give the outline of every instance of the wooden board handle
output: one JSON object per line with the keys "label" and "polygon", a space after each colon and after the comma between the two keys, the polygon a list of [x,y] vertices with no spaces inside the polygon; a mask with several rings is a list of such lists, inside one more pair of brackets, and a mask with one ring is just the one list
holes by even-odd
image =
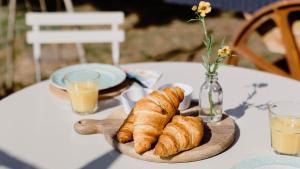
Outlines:
{"label": "wooden board handle", "polygon": [[119,125],[125,120],[123,119],[108,119],[100,120],[88,119],[84,119],[79,121],[74,124],[74,130],[79,134],[85,135],[98,134],[98,133],[103,134],[105,130],[110,130],[108,129],[119,127]]}
{"label": "wooden board handle", "polygon": [[88,135],[92,134],[103,133],[104,126],[105,122],[105,120],[98,120],[88,119],[84,119],[79,121],[74,124],[74,130],[78,133],[84,135]]}

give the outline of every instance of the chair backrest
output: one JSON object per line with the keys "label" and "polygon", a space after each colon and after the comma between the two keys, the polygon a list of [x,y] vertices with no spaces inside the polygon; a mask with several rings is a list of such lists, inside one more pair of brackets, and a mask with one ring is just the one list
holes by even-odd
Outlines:
{"label": "chair backrest", "polygon": [[[240,30],[236,35],[233,40],[232,47],[237,56],[229,58],[228,63],[231,64],[237,64],[239,58],[244,58],[255,64],[259,69],[280,75],[289,77],[300,80],[300,57],[295,35],[292,30],[292,23],[289,21],[291,13],[300,11],[300,1],[280,1],[265,7],[258,11],[242,26]],[[270,27],[270,21],[275,23],[275,27],[277,27],[280,31],[285,50],[285,57],[289,70],[285,70],[279,67],[270,61],[261,56],[257,55],[253,50],[249,48],[247,44],[251,35],[264,25],[269,24]]]}
{"label": "chair backrest", "polygon": [[[125,35],[124,31],[119,29],[119,25],[124,22],[124,12],[101,12],[69,13],[65,12],[57,13],[42,13],[26,13],[26,25],[32,26],[32,30],[27,32],[26,39],[28,44],[33,44],[33,54],[36,70],[36,78],[38,82],[41,78],[40,66],[41,48],[42,43],[43,44],[75,43],[77,44],[82,43],[111,43],[112,47],[112,58],[113,64],[118,65],[119,63],[120,51],[120,47],[119,43],[125,40]],[[75,26],[76,29],[65,29],[61,30],[53,29],[48,29],[42,30],[41,27],[44,26]],[[110,28],[102,29],[79,29],[78,26],[97,26],[108,25],[110,26]],[[84,58],[80,58],[79,54],[80,61],[84,60]]]}
{"label": "chair backrest", "polygon": [[[27,42],[31,44],[37,43],[41,44],[60,43],[76,43],[74,42],[83,43],[112,42],[120,42],[124,41],[125,36],[123,31],[119,29],[119,25],[124,22],[124,14],[121,12],[85,12],[73,13],[61,12],[45,13],[31,12],[26,14],[26,25],[32,26],[32,30],[27,33]],[[92,29],[60,30],[41,30],[41,26],[93,26],[96,25],[110,25],[111,29],[96,30]]]}

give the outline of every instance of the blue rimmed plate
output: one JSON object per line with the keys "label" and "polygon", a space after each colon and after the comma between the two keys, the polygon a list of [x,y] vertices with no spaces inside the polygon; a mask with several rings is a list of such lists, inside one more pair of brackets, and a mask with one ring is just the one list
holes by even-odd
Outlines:
{"label": "blue rimmed plate", "polygon": [[265,156],[263,157],[258,157],[245,160],[244,160],[237,164],[232,168],[230,169],[300,169],[300,159],[299,157],[281,156]]}
{"label": "blue rimmed plate", "polygon": [[100,81],[99,79],[100,86],[100,90],[108,89],[112,87],[114,87],[123,82],[126,78],[126,74],[124,71],[117,67],[111,65],[105,64],[100,64],[95,63],[91,64],[84,64],[69,66],[58,70],[53,73],[50,78],[50,83],[56,87],[64,90],[66,89],[65,84],[63,79],[66,74],[74,71],[83,70],[92,70],[100,73]]}

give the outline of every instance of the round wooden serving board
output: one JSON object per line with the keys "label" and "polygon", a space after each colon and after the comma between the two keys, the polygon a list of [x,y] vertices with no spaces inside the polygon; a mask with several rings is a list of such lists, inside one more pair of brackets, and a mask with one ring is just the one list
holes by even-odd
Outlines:
{"label": "round wooden serving board", "polygon": [[[94,124],[98,125],[98,131],[92,131],[87,134],[103,133],[108,143],[112,145],[115,149],[122,153],[137,159],[154,162],[165,163],[181,163],[188,162],[197,161],[209,158],[218,154],[224,151],[234,142],[235,136],[235,124],[233,119],[226,115],[223,115],[223,119],[219,122],[206,124],[205,127],[204,137],[201,142],[199,146],[193,149],[186,151],[180,153],[172,157],[167,159],[163,159],[153,154],[153,149],[148,151],[141,155],[136,153],[134,149],[134,143],[132,142],[127,143],[123,144],[118,142],[115,137],[118,130],[124,119],[127,115],[123,111],[122,107],[120,106],[111,113],[107,119],[103,120],[92,120]],[[76,123],[75,125],[75,131],[76,129]],[[80,124],[83,125],[82,121]]]}

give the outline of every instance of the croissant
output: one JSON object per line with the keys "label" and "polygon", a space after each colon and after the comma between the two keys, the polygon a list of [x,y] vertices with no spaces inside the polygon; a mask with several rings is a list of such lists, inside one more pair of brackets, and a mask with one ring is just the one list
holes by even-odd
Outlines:
{"label": "croissant", "polygon": [[172,88],[166,88],[161,91],[154,91],[147,96],[138,101],[133,109],[133,113],[135,118],[134,120],[133,135],[135,151],[140,154],[143,153],[151,148],[152,144],[156,142],[158,138],[161,134],[165,126],[172,118],[176,114],[178,107],[180,103],[184,97],[184,90],[178,87]]}
{"label": "croissant", "polygon": [[122,143],[126,143],[127,142],[132,141],[133,137],[133,128],[134,116],[132,112],[132,110],[129,115],[128,115],[126,119],[120,128],[117,134],[117,138],[118,142]]}
{"label": "croissant", "polygon": [[154,149],[154,154],[157,155],[161,157],[167,157],[178,154],[180,152],[191,149],[198,146],[203,137],[204,133],[204,127],[202,119],[198,117],[194,117],[175,115],[177,116],[174,116],[171,122],[167,124],[159,138],[157,143]]}

